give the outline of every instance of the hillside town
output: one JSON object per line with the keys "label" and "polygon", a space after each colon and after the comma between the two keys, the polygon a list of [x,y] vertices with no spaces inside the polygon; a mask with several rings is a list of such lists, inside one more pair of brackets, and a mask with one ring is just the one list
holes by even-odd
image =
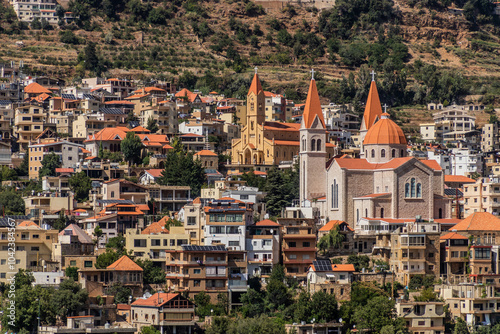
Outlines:
{"label": "hillside town", "polygon": [[344,320],[336,308],[359,297],[361,288],[384,292],[393,306],[390,314],[401,320],[406,332],[432,334],[457,332],[458,324],[473,330],[494,325],[500,321],[500,164],[499,158],[500,132],[498,121],[478,126],[475,115],[486,107],[480,104],[432,103],[427,106],[434,122],[421,124],[419,137],[407,135],[393,119],[394,113],[378,96],[376,73],[372,71],[368,97],[359,116],[350,105],[322,104],[312,69],[305,104],[263,89],[257,67],[245,100],[226,97],[214,91],[206,94],[167,82],[156,82],[148,86],[133,80],[117,78],[85,78],[76,86],[57,78],[20,76],[19,68],[3,65],[1,77],[13,79],[0,86],[0,159],[2,183],[0,230],[0,281],[4,289],[24,277],[34,289],[62,289],[69,284],[86,293],[79,306],[54,317],[53,324],[40,315],[41,297],[32,300],[31,329],[40,333],[147,333],[145,326],[163,333],[196,333],[215,326],[220,315],[248,313],[252,302],[250,290],[272,289],[277,276],[280,284],[299,293],[332,297],[336,306],[322,319],[292,316],[284,325],[286,333],[326,333],[382,332],[357,316]]}

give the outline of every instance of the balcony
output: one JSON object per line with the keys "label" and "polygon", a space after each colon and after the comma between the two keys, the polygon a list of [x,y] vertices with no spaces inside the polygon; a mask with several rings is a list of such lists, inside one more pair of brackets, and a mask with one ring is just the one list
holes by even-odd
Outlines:
{"label": "balcony", "polygon": [[289,247],[282,250],[285,252],[316,252],[316,248],[314,247]]}
{"label": "balcony", "polygon": [[229,280],[229,287],[238,288],[242,288],[247,289],[248,287],[247,281],[245,280]]}

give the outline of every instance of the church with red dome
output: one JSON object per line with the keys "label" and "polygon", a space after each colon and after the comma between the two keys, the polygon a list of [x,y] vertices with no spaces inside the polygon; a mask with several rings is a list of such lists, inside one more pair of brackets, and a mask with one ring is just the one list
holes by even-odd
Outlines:
{"label": "church with red dome", "polygon": [[[344,221],[358,233],[383,229],[390,230],[416,220],[426,221],[451,218],[451,201],[444,196],[444,172],[434,160],[421,160],[408,156],[406,138],[401,128],[391,119],[389,114],[382,111],[376,83],[372,80],[360,130],[362,142],[361,149],[361,158],[355,158],[345,155],[327,160],[324,144],[326,140],[326,131],[315,83],[313,78],[310,87],[300,131],[300,196],[301,206],[318,206],[322,221],[338,220]],[[375,233],[371,233],[373,244],[362,242],[357,243],[360,252],[373,247]]]}

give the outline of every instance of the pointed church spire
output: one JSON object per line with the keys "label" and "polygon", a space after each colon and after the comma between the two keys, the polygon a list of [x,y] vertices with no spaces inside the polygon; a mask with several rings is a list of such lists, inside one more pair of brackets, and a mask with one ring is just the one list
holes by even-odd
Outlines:
{"label": "pointed church spire", "polygon": [[303,120],[304,128],[311,128],[315,118],[317,116],[323,128],[326,128],[324,120],[320,101],[316,85],[314,78],[314,70],[311,70],[312,76],[303,114]]}
{"label": "pointed church spire", "polygon": [[252,91],[255,95],[258,95],[260,91],[262,91],[261,83],[257,73],[257,66],[255,69],[255,73],[248,93],[249,95]]}
{"label": "pointed church spire", "polygon": [[375,72],[372,71],[371,76],[372,74],[372,79],[368,96],[361,126],[361,130],[368,130],[375,122],[381,118],[382,109],[379,97],[378,92],[374,78]]}

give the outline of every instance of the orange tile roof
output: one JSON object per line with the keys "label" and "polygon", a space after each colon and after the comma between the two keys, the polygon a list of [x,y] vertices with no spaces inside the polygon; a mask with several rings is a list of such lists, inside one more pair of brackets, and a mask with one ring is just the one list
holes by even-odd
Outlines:
{"label": "orange tile roof", "polygon": [[169,232],[169,230],[165,228],[165,223],[157,222],[153,222],[142,231],[141,234],[161,234],[168,234]]}
{"label": "orange tile roof", "polygon": [[[334,227],[346,222],[339,220],[332,220],[319,229],[319,231],[329,231],[333,229]],[[353,231],[353,229],[348,226],[346,227],[351,231]]]}
{"label": "orange tile roof", "polygon": [[123,255],[122,257],[107,267],[107,269],[119,271],[142,271],[144,270],[127,256]]}
{"label": "orange tile roof", "polygon": [[280,224],[271,220],[267,219],[260,221],[253,224],[253,226],[281,226]]}
{"label": "orange tile roof", "polygon": [[305,128],[311,128],[315,119],[317,116],[323,128],[325,128],[325,122],[323,116],[321,105],[315,81],[313,78],[311,81],[302,118],[303,122]]}
{"label": "orange tile roof", "polygon": [[73,173],[74,171],[74,169],[72,168],[56,168],[55,171],[57,173]]}
{"label": "orange tile roof", "polygon": [[162,171],[163,173],[164,169],[148,169],[150,170],[145,170],[145,172],[146,172],[152,176],[156,178],[157,177],[161,177],[162,175]]}
{"label": "orange tile roof", "polygon": [[115,141],[113,140],[120,141],[126,138],[126,133],[130,131],[128,128],[124,127],[107,127],[109,128],[105,128],[94,134],[89,136],[89,138],[84,142],[95,141],[95,140],[102,141]]}
{"label": "orange tile roof", "polygon": [[47,99],[51,98],[51,96],[46,93],[43,93],[41,94],[37,96],[36,96],[35,100],[39,102],[41,102]]}
{"label": "orange tile roof", "polygon": [[86,213],[87,211],[83,209],[78,209],[73,211],[74,212],[81,212]]}
{"label": "orange tile roof", "polygon": [[148,205],[146,204],[137,204],[137,209],[141,211],[148,211],[150,210]]}
{"label": "orange tile roof", "polygon": [[435,170],[442,170],[441,166],[439,165],[437,161],[433,160],[419,160],[423,163],[429,167]]}
{"label": "orange tile roof", "polygon": [[488,212],[476,212],[463,219],[461,222],[450,228],[450,230],[455,231],[500,231],[500,219],[492,214]]}
{"label": "orange tile roof", "polygon": [[117,310],[129,310],[131,309],[131,305],[127,304],[117,304],[116,307]]}
{"label": "orange tile roof", "polygon": [[477,182],[473,179],[469,178],[465,176],[459,175],[444,175],[444,179],[445,183],[449,182],[462,183],[474,183]]}
{"label": "orange tile roof", "polygon": [[139,99],[150,95],[151,94],[136,94],[129,96],[124,99],[126,100],[135,99]]}
{"label": "orange tile roof", "polygon": [[[166,90],[156,87],[145,87],[144,90],[147,93],[154,92],[152,91],[159,92],[165,92],[166,94]],[[135,95],[136,94],[142,93],[143,89],[142,88],[134,91]]]}
{"label": "orange tile roof", "polygon": [[113,101],[108,101],[104,102],[104,104],[109,105],[115,104],[132,105],[136,105],[133,102],[120,100],[117,100]]}
{"label": "orange tile roof", "polygon": [[80,148],[82,152],[82,153],[87,154],[91,154],[91,151],[88,150],[84,148]]}
{"label": "orange tile roof", "polygon": [[171,300],[180,295],[177,293],[157,293],[146,299],[138,299],[134,301],[131,305],[132,306],[142,306],[159,307],[167,303]]}
{"label": "orange tile roof", "polygon": [[133,128],[129,131],[140,132],[145,132],[150,133],[151,131],[141,126],[138,126]]}
{"label": "orange tile roof", "polygon": [[209,150],[202,150],[198,152],[193,155],[204,156],[217,156],[217,154]]}
{"label": "orange tile roof", "polygon": [[172,149],[174,148],[168,144],[167,144],[162,147],[162,148],[167,150]]}
{"label": "orange tile roof", "polygon": [[374,193],[376,194],[371,194],[358,197],[359,198],[373,198],[389,195],[392,193]]}
{"label": "orange tile roof", "polygon": [[371,81],[370,89],[367,100],[363,117],[364,127],[367,131],[374,125],[377,120],[381,118],[382,110],[377,88],[375,81]]}
{"label": "orange tile roof", "polygon": [[332,271],[337,272],[344,272],[348,271],[353,272],[355,271],[354,265],[352,264],[332,264]]}
{"label": "orange tile roof", "polygon": [[440,237],[440,240],[467,240],[467,237],[461,235],[455,232],[451,232],[447,234]]}
{"label": "orange tile roof", "polygon": [[199,94],[194,93],[189,90],[185,88],[183,88],[183,89],[175,94],[175,97],[185,97],[187,98],[189,102],[194,102],[194,101],[198,95]]}
{"label": "orange tile roof", "polygon": [[[356,170],[372,170],[393,169],[397,168],[415,158],[409,157],[395,158],[385,163],[371,163],[364,159],[359,159],[351,158],[348,156],[337,158],[333,159],[338,163],[341,168]],[[418,160],[434,170],[441,170],[441,167],[433,160]]]}
{"label": "orange tile roof", "polygon": [[48,94],[52,94],[52,92],[48,89],[35,82],[33,82],[24,88],[24,92],[30,94],[41,94],[45,93]]}
{"label": "orange tile roof", "polygon": [[364,145],[379,144],[393,144],[406,145],[407,143],[406,138],[401,128],[393,121],[386,116],[389,115],[384,113],[382,116],[383,118],[374,124],[367,132],[363,142]]}
{"label": "orange tile roof", "polygon": [[258,95],[262,90],[261,82],[260,81],[257,73],[255,73],[251,84],[247,95],[251,94],[249,93],[253,93],[256,95]]}
{"label": "orange tile roof", "polygon": [[300,146],[300,142],[298,141],[292,141],[280,140],[276,140],[273,142],[277,145],[284,146]]}
{"label": "orange tile roof", "polygon": [[41,227],[32,221],[24,221],[20,223],[19,222],[18,227],[34,227],[40,229],[40,228]]}

